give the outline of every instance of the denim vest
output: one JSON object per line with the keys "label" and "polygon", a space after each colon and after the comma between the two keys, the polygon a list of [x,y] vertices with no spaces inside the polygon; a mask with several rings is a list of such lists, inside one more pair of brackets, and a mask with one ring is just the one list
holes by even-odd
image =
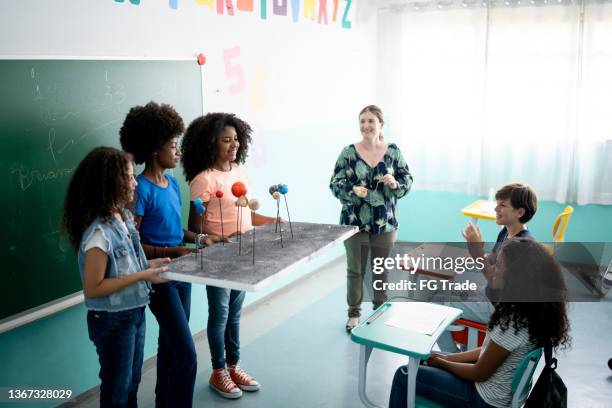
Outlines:
{"label": "denim vest", "polygon": [[[118,220],[114,216],[107,222],[103,222],[98,216],[83,234],[78,255],[79,268],[82,281],[84,276],[85,257],[84,244],[89,236],[96,230],[100,230],[110,245],[108,252],[108,261],[105,273],[105,278],[114,278],[129,275],[148,268],[147,260],[140,242],[140,236],[135,227],[133,219],[127,210],[121,210],[128,232],[128,234]],[[150,283],[141,280],[107,296],[92,298],[85,297],[85,305],[90,310],[117,312],[147,305],[149,301]]]}

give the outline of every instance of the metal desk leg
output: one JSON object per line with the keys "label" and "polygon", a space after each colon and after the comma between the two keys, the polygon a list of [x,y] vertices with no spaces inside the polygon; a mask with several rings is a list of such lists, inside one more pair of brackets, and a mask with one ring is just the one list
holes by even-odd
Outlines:
{"label": "metal desk leg", "polygon": [[367,369],[367,365],[373,349],[372,347],[361,345],[360,348],[359,376],[359,384],[358,388],[359,392],[359,396],[362,402],[366,407],[371,408],[383,408],[380,406],[376,405],[370,401],[367,395],[366,391]]}
{"label": "metal desk leg", "polygon": [[409,357],[408,367],[407,372],[407,408],[415,408],[416,404],[415,405],[416,382],[416,377],[420,362],[420,359],[412,357]]}

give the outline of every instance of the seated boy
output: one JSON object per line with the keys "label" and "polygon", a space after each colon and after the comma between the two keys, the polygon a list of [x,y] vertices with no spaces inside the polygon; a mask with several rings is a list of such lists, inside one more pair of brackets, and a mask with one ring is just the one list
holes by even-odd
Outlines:
{"label": "seated boy", "polygon": [[[537,197],[532,188],[527,185],[516,183],[511,183],[498,190],[495,196],[497,203],[495,210],[497,224],[503,226],[499,233],[495,244],[490,254],[484,255],[484,243],[479,228],[470,223],[462,233],[468,244],[468,249],[472,258],[485,257],[483,272],[488,284],[486,291],[487,297],[494,302],[497,292],[495,278],[495,259],[498,249],[505,240],[513,238],[522,238],[535,239],[525,224],[533,217],[537,210]],[[493,309],[491,302],[446,302],[447,305],[464,310],[462,318],[478,322],[488,322]],[[456,345],[450,332],[446,331],[438,340],[438,344],[442,351],[449,352],[457,351]]]}

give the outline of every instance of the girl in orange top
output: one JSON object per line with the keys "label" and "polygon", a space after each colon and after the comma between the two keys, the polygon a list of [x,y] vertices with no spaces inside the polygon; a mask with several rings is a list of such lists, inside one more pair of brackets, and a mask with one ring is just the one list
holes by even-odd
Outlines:
{"label": "girl in orange top", "polygon": [[[203,229],[205,233],[228,236],[237,233],[237,212],[231,188],[235,182],[242,182],[249,189],[249,179],[239,164],[244,163],[251,140],[252,129],[247,123],[232,114],[222,113],[210,113],[193,121],[188,128],[182,142],[182,162],[187,180],[190,184],[190,197],[192,201],[189,218],[189,227],[194,231],[199,231],[202,224],[201,216],[196,213],[193,201],[199,198],[208,204]],[[241,291],[211,286],[206,286],[209,310],[207,332],[213,369],[209,382],[212,388],[225,398],[238,398],[242,396],[242,391],[256,391],[260,389],[260,384],[239,366],[240,349],[239,332],[241,309],[245,294]],[[255,212],[243,211],[241,232],[249,231],[252,226],[275,222],[276,218],[259,215]],[[216,195],[217,191],[222,191],[221,208],[223,219],[223,231],[221,227],[221,215]]]}

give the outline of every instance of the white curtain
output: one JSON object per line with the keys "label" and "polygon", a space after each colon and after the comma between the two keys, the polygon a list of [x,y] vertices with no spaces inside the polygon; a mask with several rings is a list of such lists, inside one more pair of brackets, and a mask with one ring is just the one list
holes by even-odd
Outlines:
{"label": "white curtain", "polygon": [[612,204],[612,5],[603,3],[540,5],[517,5],[515,1],[506,6],[498,0],[495,7],[476,5],[437,8],[437,3],[414,3],[420,7],[408,7],[403,10],[379,10],[378,23],[378,74],[379,102],[387,114],[387,133],[399,143],[415,176],[415,188],[439,191],[465,192],[486,195],[489,190],[514,181],[532,184],[540,198],[566,202]]}

